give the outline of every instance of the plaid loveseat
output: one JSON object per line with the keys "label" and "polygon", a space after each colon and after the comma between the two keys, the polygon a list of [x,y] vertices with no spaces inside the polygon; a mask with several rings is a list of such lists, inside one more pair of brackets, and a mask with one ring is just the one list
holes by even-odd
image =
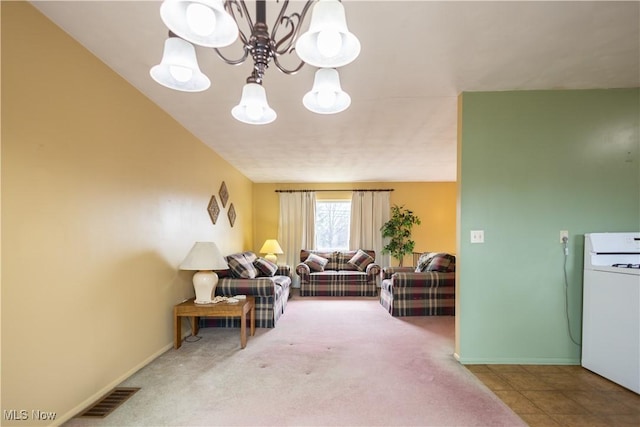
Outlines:
{"label": "plaid loveseat", "polygon": [[455,315],[455,256],[444,253],[426,253],[421,256],[417,267],[385,267],[382,271],[381,276],[382,280],[380,294],[380,302],[392,316],[418,316]]}
{"label": "plaid loveseat", "polygon": [[[296,272],[300,278],[300,296],[377,296],[377,278],[380,273],[380,266],[375,263],[375,251],[369,250],[336,251],[327,252],[302,249],[300,253],[300,263],[296,267]],[[321,258],[324,265],[320,266],[315,262],[311,261],[317,257]]]}
{"label": "plaid loveseat", "polygon": [[[221,296],[249,295],[255,297],[255,326],[262,328],[273,328],[284,312],[289,296],[291,284],[291,272],[289,266],[278,266],[274,264],[263,271],[255,267],[255,272],[249,273],[245,271],[248,265],[268,265],[263,258],[258,258],[253,252],[244,252],[237,254],[233,254],[226,257],[227,262],[230,266],[230,270],[218,271],[219,279],[216,289],[215,294]],[[202,317],[200,321],[199,327],[240,327],[240,319],[236,317],[208,318]],[[233,262],[238,259],[244,260],[239,264]]]}

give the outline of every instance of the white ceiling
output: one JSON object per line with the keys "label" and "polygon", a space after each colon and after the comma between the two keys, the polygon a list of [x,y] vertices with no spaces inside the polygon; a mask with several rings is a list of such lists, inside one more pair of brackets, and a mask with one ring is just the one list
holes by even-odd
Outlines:
{"label": "white ceiling", "polygon": [[[233,119],[229,111],[238,101],[251,64],[235,67],[224,64],[211,49],[197,48],[200,67],[213,83],[207,92],[193,94],[173,91],[156,84],[149,76],[149,69],[160,61],[167,30],[159,17],[159,1],[59,1],[32,2],[38,9],[254,182],[341,182],[456,181],[457,97],[462,91],[487,91],[639,87],[640,83],[640,2],[502,2],[362,1],[344,0],[349,28],[359,39],[363,49],[356,61],[340,69],[342,87],[352,98],[351,108],[337,115],[317,115],[303,108],[301,98],[312,86],[314,69],[308,66],[292,77],[282,74],[273,66],[267,71],[264,84],[270,104],[279,116],[273,124],[258,126],[245,125]],[[268,1],[267,18],[270,27],[280,3]],[[239,44],[224,51],[231,56],[239,56]],[[289,8],[301,9],[302,2],[293,1]]]}

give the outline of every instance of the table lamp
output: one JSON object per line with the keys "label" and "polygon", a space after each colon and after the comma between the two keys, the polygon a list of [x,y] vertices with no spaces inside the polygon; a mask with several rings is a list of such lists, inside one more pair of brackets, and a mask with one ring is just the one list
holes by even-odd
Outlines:
{"label": "table lamp", "polygon": [[184,270],[197,270],[193,277],[193,283],[196,295],[195,300],[195,304],[208,304],[212,302],[212,295],[215,294],[215,289],[218,282],[218,276],[213,270],[229,269],[227,263],[214,242],[196,242],[182,263],[180,264],[179,269]]}
{"label": "table lamp", "polygon": [[277,254],[284,254],[279,244],[276,239],[267,239],[260,250],[260,253],[267,253],[264,258],[274,263],[277,263]]}

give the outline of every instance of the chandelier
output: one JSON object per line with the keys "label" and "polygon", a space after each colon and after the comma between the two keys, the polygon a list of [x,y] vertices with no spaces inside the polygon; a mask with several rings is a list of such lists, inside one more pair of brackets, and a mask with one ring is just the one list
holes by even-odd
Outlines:
{"label": "chandelier", "polygon": [[[193,92],[204,91],[210,87],[210,80],[199,68],[194,45],[212,48],[220,59],[231,65],[240,65],[250,57],[253,62],[253,69],[243,88],[240,103],[231,110],[233,117],[242,122],[250,124],[266,124],[274,121],[278,114],[267,104],[266,91],[262,85],[265,72],[271,62],[284,74],[293,75],[306,64],[317,68],[312,88],[303,98],[303,105],[312,112],[323,114],[339,113],[349,107],[351,99],[341,88],[337,68],[352,62],[360,54],[360,44],[356,36],[348,31],[344,8],[340,0],[306,0],[300,12],[288,13],[289,0],[284,0],[270,33],[266,21],[266,0],[255,0],[255,23],[249,13],[244,0],[165,0],[160,7],[161,18],[169,30],[161,62],[150,70],[151,77],[161,85],[178,91]],[[237,60],[228,58],[218,49],[231,45],[239,37],[244,50]],[[280,57],[295,53],[300,61],[296,67],[288,68],[280,62]],[[308,31],[300,35],[301,25],[311,9],[311,18]],[[238,26],[241,21],[248,30],[248,34]]]}

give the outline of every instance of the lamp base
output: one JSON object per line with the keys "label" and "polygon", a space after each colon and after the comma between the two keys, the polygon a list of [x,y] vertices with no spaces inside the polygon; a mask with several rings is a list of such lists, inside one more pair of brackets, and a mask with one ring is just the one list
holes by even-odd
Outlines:
{"label": "lamp base", "polygon": [[213,302],[211,298],[215,291],[218,281],[218,277],[216,273],[212,271],[197,271],[193,277],[193,283],[196,294],[194,304],[210,304]]}
{"label": "lamp base", "polygon": [[270,254],[265,255],[264,258],[269,261],[274,262],[272,263],[277,264],[277,255],[269,253]]}

